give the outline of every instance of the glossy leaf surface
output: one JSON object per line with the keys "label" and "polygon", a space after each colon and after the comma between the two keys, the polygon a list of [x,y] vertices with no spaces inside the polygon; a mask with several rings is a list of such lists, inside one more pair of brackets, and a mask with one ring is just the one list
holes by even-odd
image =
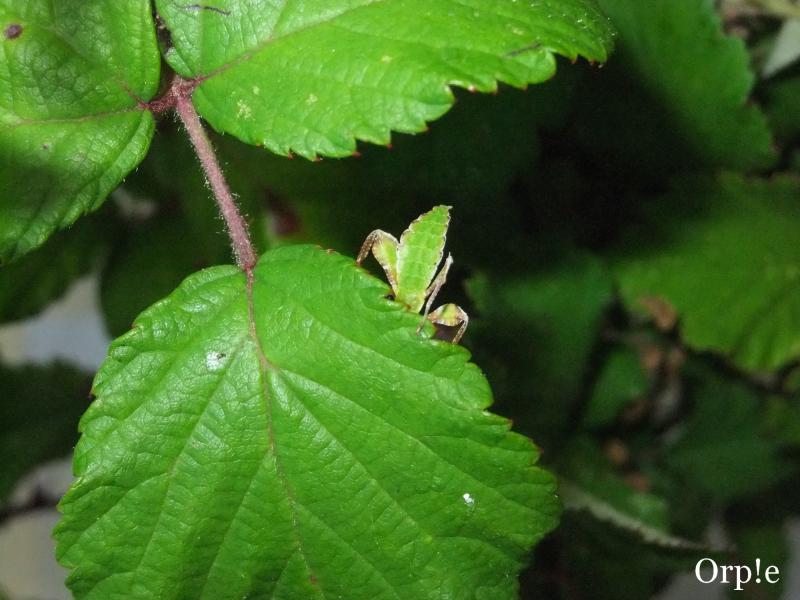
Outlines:
{"label": "glossy leaf surface", "polygon": [[611,27],[592,0],[546,0],[535,2],[480,0],[431,2],[427,0],[340,0],[321,2],[291,1],[276,4],[267,0],[227,0],[214,3],[214,9],[190,8],[181,0],[157,0],[156,5],[171,33],[172,46],[165,55],[173,68],[183,76],[203,78],[194,98],[202,115],[218,130],[231,133],[248,143],[262,145],[279,154],[346,156],[356,151],[356,140],[388,144],[391,131],[418,132],[449,109],[454,101],[450,86],[468,87],[483,92],[496,90],[498,81],[519,87],[549,79],[555,72],[555,54],[605,61],[611,42]]}
{"label": "glossy leaf surface", "polygon": [[82,214],[97,209],[107,196],[142,159],[147,150],[154,128],[152,113],[138,109],[140,102],[150,100],[158,89],[160,64],[149,0],[106,1],[102,0],[19,1],[0,0],[0,197],[0,261],[12,260],[39,246],[53,232],[74,222]]}

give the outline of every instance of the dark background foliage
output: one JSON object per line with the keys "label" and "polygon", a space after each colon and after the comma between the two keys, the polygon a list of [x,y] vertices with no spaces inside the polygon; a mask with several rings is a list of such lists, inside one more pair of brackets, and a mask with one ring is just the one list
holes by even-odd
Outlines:
{"label": "dark background foliage", "polygon": [[[308,240],[353,256],[367,232],[377,227],[397,233],[434,203],[454,206],[449,246],[457,263],[442,297],[459,302],[473,317],[464,342],[493,385],[497,410],[543,448],[543,463],[559,475],[565,512],[560,528],[539,546],[522,580],[523,598],[646,598],[708,553],[748,565],[757,557],[783,567],[788,552],[782,526],[800,504],[800,172],[800,39],[780,70],[764,74],[787,16],[729,2],[718,8],[703,0],[601,0],[618,31],[617,50],[606,67],[562,64],[556,79],[526,91],[503,88],[495,97],[459,93],[456,108],[420,136],[396,135],[390,148],[364,146],[358,158],[311,163],[272,156],[228,138],[214,137],[233,189],[239,194],[259,249]],[[5,323],[39,313],[83,273],[98,271],[105,322],[111,336],[126,331],[137,313],[172,290],[189,272],[230,260],[228,243],[188,144],[174,121],[163,119],[148,158],[102,211],[53,237],[44,247],[0,271],[0,317]],[[0,451],[7,467],[0,478],[0,496],[32,465],[69,451],[89,387],[86,379],[68,367],[56,366],[36,371],[36,390],[26,384],[32,372],[4,367],[0,387]],[[749,585],[741,597],[779,598],[781,586]],[[724,530],[724,544],[706,537],[712,523]]]}

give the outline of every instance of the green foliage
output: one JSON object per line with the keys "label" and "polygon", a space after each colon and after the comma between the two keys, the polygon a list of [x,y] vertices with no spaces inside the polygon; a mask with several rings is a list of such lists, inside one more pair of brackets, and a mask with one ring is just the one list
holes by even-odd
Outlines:
{"label": "green foliage", "polygon": [[[685,552],[669,552],[640,544],[640,536],[595,520],[582,513],[566,513],[559,530],[562,538],[569,541],[563,554],[564,566],[563,571],[567,584],[558,597],[612,598],[616,600],[638,600],[651,597],[653,590],[659,587],[658,581],[676,572],[688,572],[693,568],[697,555],[694,551],[687,556]],[[554,596],[542,595],[537,597],[544,599]]]}
{"label": "green foliage", "polygon": [[654,540],[664,536],[663,531],[668,527],[667,508],[664,500],[648,493],[636,492],[614,473],[612,467],[599,450],[590,439],[580,438],[575,440],[563,454],[561,466],[563,477],[560,488],[560,494],[564,497],[565,507],[572,510],[588,510],[603,520],[610,521],[622,528],[637,532],[644,537],[651,536]]}
{"label": "green foliage", "polygon": [[55,230],[71,224],[84,213],[97,209],[107,196],[145,156],[155,126],[151,113],[136,109],[140,102],[149,100],[157,90],[159,79],[159,61],[149,0],[108,3],[101,0],[30,1],[2,0],[0,7],[0,28],[6,32],[12,26],[15,35],[0,39],[4,51],[0,55],[0,165],[0,262],[17,258],[42,244]]}
{"label": "green foliage", "polygon": [[0,472],[0,506],[12,489],[17,480],[35,466],[48,460],[68,455],[77,438],[75,423],[88,404],[89,377],[65,365],[58,364],[48,367],[29,366],[14,368],[0,366],[0,438],[0,455],[3,461],[3,468]]}
{"label": "green foliage", "polygon": [[[694,348],[725,354],[744,369],[772,371],[800,357],[800,332],[794,325],[800,318],[800,207],[800,186],[794,178],[778,179],[766,182],[725,175],[718,179],[687,180],[679,183],[669,195],[652,205],[649,219],[626,247],[637,251],[621,255],[616,266],[623,296],[632,310],[645,311],[643,299],[662,298],[677,310],[683,339]],[[726,314],[725,327],[719,327],[718,316]],[[770,233],[766,235],[753,235],[754,231]]]}
{"label": "green foliage", "polygon": [[[783,522],[797,516],[800,436],[800,297],[797,293],[800,174],[799,67],[789,21],[711,0],[599,0],[581,0],[270,2],[264,0],[0,2],[0,261],[0,320],[33,316],[92,268],[99,274],[105,325],[118,338],[97,378],[75,460],[78,481],[64,502],[58,549],[76,598],[443,598],[484,600],[515,597],[520,569],[519,598],[616,600],[654,597],[678,572],[690,572],[701,552],[726,564],[787,563]],[[446,336],[392,298],[392,289],[338,254],[292,243],[308,241],[353,257],[370,230],[402,232],[413,218],[437,205],[453,206],[446,251],[456,260],[437,302],[458,302],[472,317],[464,340],[487,380],[462,348],[435,339]],[[88,384],[65,367],[0,367],[0,449],[11,456],[4,490],[37,463],[69,449]],[[250,276],[229,265],[230,241],[190,143],[171,113],[190,100],[215,131],[208,133],[262,260]],[[744,598],[778,598],[782,587],[761,584],[740,593]],[[496,411],[541,445],[540,451],[486,410],[494,395]],[[618,50],[602,70],[571,59],[605,60],[614,29]],[[722,526],[730,549],[708,543],[709,526]],[[71,225],[82,214],[96,209],[124,177],[111,206]],[[312,157],[358,155],[349,160],[291,160],[273,153]],[[531,557],[529,548],[562,520]]]}
{"label": "green foliage", "polygon": [[745,105],[754,81],[745,47],[740,40],[723,35],[719,20],[709,0],[600,0],[601,7],[607,12],[619,33],[615,58],[609,66],[611,73],[597,74],[585,91],[586,100],[581,119],[580,135],[591,148],[607,153],[622,164],[633,164],[655,176],[659,171],[714,166],[748,170],[763,168],[774,161],[770,131],[759,109]]}
{"label": "green foliage", "polygon": [[215,267],[191,276],[172,294],[139,317],[133,330],[115,342],[94,383],[97,399],[80,423],[83,434],[74,459],[78,480],[60,506],[65,515],[57,531],[59,560],[75,569],[69,581],[76,598],[227,597],[267,597],[302,598],[332,596],[366,598],[512,597],[517,584],[513,574],[524,564],[526,550],[555,524],[558,511],[552,476],[534,466],[537,456],[527,439],[509,432],[506,421],[483,411],[492,402],[488,384],[462,347],[417,337],[418,316],[386,298],[387,286],[356,268],[350,260],[312,247],[299,246],[271,251],[259,263],[250,289],[243,273],[232,267]]}
{"label": "green foliage", "polygon": [[764,429],[767,434],[775,438],[784,444],[791,446],[800,447],[800,406],[794,399],[774,398],[768,403]]}
{"label": "green foliage", "polygon": [[[415,133],[448,110],[453,101],[450,84],[491,92],[500,81],[519,86],[544,81],[555,73],[554,53],[605,60],[612,31],[591,0],[572,0],[500,9],[486,0],[435,9],[428,4],[340,3],[309,11],[293,4],[281,9],[266,2],[229,1],[213,7],[164,0],[155,4],[169,32],[170,43],[162,48],[169,63],[183,76],[203,79],[193,98],[202,113],[216,128],[282,154],[345,156],[355,151],[355,139],[388,144],[391,129]],[[145,155],[153,134],[153,116],[146,103],[157,93],[160,66],[150,2],[143,0],[109,4],[100,0],[60,2],[57,6],[38,0],[23,5],[7,0],[0,4],[0,20],[4,33],[0,66],[6,91],[0,103],[0,197],[7,206],[0,214],[0,261],[15,259],[43,243],[50,234],[96,208]]]}
{"label": "green foliage", "polygon": [[188,10],[182,0],[157,0],[156,6],[171,33],[172,46],[165,54],[170,65],[185,78],[207,76],[194,95],[200,112],[219,131],[230,132],[249,144],[261,145],[279,154],[346,156],[355,152],[357,139],[386,145],[393,130],[411,133],[425,130],[426,122],[439,117],[454,103],[450,86],[469,87],[484,92],[496,90],[498,81],[519,87],[548,80],[555,72],[554,52],[573,59],[580,54],[592,60],[606,60],[612,31],[592,0],[550,0],[534,3],[497,3],[491,0],[472,0],[456,3],[433,3],[423,0],[388,2],[340,0],[309,8],[305,3],[288,3],[279,8],[266,1],[229,0],[215,4],[215,10]]}
{"label": "green foliage", "polygon": [[620,412],[624,408],[632,402],[644,396],[648,389],[649,379],[642,363],[642,359],[638,353],[629,348],[615,348],[606,359],[599,374],[596,378],[584,419],[584,423],[589,427],[601,427],[613,422]]}

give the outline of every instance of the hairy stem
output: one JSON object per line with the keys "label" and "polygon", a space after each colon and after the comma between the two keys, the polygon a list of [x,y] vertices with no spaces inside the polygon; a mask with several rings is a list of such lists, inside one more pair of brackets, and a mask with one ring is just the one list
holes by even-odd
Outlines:
{"label": "hairy stem", "polygon": [[201,164],[227,227],[238,266],[249,275],[258,260],[249,235],[247,224],[237,207],[235,199],[226,181],[212,145],[204,129],[192,102],[190,93],[176,92],[175,97],[175,109],[186,130]]}

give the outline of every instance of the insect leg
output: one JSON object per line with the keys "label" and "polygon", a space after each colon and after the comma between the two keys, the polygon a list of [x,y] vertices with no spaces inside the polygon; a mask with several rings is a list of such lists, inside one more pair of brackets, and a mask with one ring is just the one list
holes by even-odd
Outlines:
{"label": "insect leg", "polygon": [[465,332],[469,321],[469,315],[461,308],[454,304],[445,304],[429,314],[427,318],[433,323],[452,327],[460,326],[453,338],[451,343],[457,344],[460,340]]}
{"label": "insect leg", "polygon": [[361,247],[356,259],[356,264],[360,265],[370,252],[371,250],[381,264],[385,263],[385,255],[389,254],[394,256],[390,257],[391,262],[396,262],[396,249],[398,242],[396,238],[390,234],[381,230],[373,230],[367,237]]}
{"label": "insect leg", "polygon": [[425,306],[423,317],[427,317],[430,311],[432,305],[440,290],[446,281],[447,276],[453,261],[451,254],[448,253],[447,257],[442,267],[439,271],[426,291],[427,300]]}

